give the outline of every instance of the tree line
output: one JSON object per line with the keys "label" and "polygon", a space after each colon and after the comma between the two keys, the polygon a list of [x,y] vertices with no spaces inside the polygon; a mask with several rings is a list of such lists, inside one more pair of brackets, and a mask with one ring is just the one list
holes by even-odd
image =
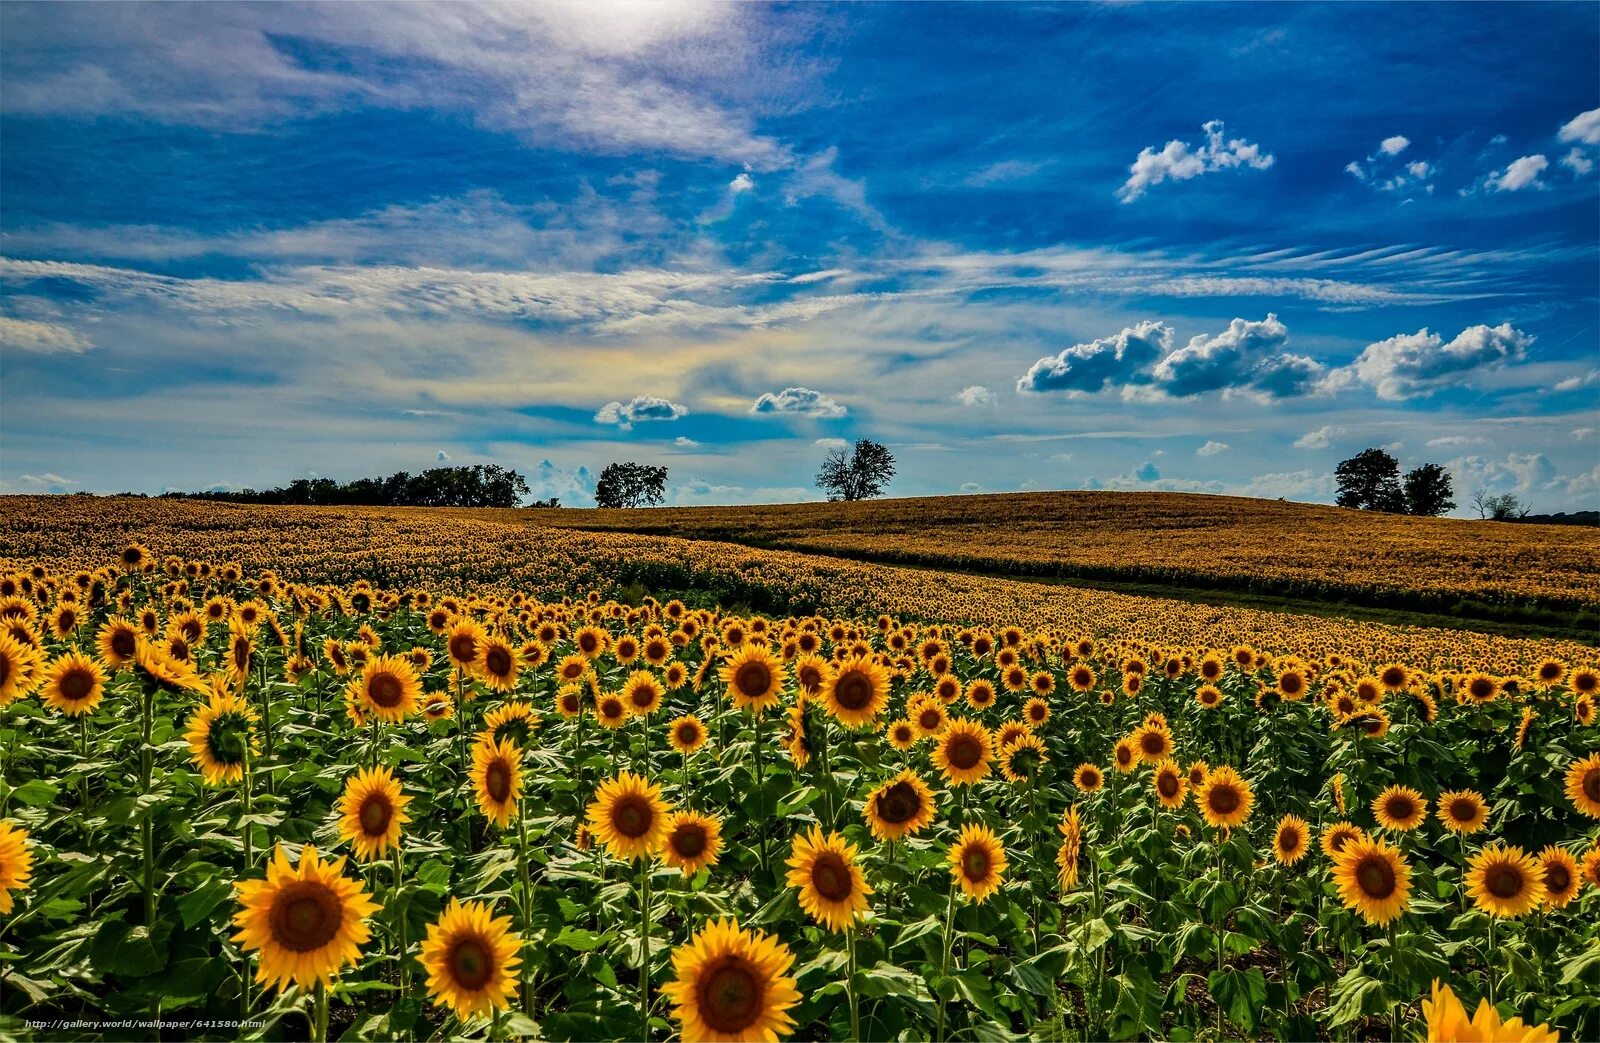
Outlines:
{"label": "tree line", "polygon": [[[1343,507],[1420,516],[1438,516],[1456,508],[1452,477],[1441,465],[1427,462],[1401,475],[1399,463],[1394,456],[1379,448],[1370,448],[1338,464],[1335,474],[1338,487],[1336,505]],[[1496,495],[1483,488],[1474,493],[1471,504],[1480,519],[1510,521],[1527,519],[1532,507],[1522,502],[1513,492]]]}
{"label": "tree line", "polygon": [[413,474],[402,471],[382,478],[362,478],[343,483],[324,477],[298,479],[284,486],[266,490],[210,491],[187,493],[166,493],[168,497],[275,505],[344,506],[519,507],[531,490],[522,474],[495,464],[436,468]]}

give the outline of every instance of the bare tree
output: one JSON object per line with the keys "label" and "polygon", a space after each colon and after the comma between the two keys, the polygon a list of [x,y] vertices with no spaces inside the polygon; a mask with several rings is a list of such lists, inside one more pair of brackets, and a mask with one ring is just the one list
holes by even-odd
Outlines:
{"label": "bare tree", "polygon": [[857,440],[850,451],[843,447],[832,449],[824,460],[815,483],[828,493],[830,500],[854,501],[879,496],[896,472],[895,460],[886,447],[871,440]]}
{"label": "bare tree", "polygon": [[1527,517],[1531,511],[1531,504],[1525,504],[1513,493],[1495,495],[1480,487],[1473,495],[1472,504],[1480,519],[1505,521],[1518,520]]}

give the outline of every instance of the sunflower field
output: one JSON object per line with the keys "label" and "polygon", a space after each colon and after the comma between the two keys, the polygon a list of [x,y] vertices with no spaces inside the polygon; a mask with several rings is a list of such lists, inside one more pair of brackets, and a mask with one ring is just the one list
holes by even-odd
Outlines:
{"label": "sunflower field", "polygon": [[147,504],[122,510],[10,500],[0,586],[0,1036],[28,1039],[1064,1040],[1071,1039],[1580,1039],[1600,1037],[1600,678],[1593,646],[1235,613],[1078,591],[1030,600],[1028,585],[991,581],[919,592],[893,570],[611,534],[570,534],[352,512],[232,511]]}

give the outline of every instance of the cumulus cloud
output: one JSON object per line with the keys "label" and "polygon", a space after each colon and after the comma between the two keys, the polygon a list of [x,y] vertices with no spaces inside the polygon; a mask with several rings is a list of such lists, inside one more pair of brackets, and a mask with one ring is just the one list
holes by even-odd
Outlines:
{"label": "cumulus cloud", "polygon": [[1332,425],[1326,425],[1307,433],[1294,442],[1293,446],[1298,449],[1317,450],[1330,448],[1335,438],[1345,434],[1344,428]]}
{"label": "cumulus cloud", "polygon": [[1394,135],[1383,140],[1380,144],[1380,151],[1386,155],[1394,156],[1405,150],[1409,145],[1411,141],[1402,135]]}
{"label": "cumulus cloud", "polygon": [[36,354],[79,354],[92,348],[90,342],[65,326],[47,322],[0,316],[0,347]]}
{"label": "cumulus cloud", "polygon": [[1515,492],[1521,495],[1548,490],[1562,483],[1555,465],[1542,453],[1511,453],[1503,460],[1495,460],[1476,455],[1471,455],[1454,459],[1444,465],[1451,472],[1458,490],[1474,490],[1483,489]]}
{"label": "cumulus cloud", "polygon": [[653,421],[673,421],[689,413],[687,407],[653,395],[640,395],[625,404],[615,400],[606,404],[593,416],[596,423],[615,425],[629,431],[634,423]]}
{"label": "cumulus cloud", "polygon": [[1154,368],[1153,377],[1164,392],[1182,398],[1221,388],[1276,398],[1305,394],[1313,388],[1324,371],[1322,365],[1309,357],[1282,353],[1290,331],[1273,313],[1260,322],[1235,317],[1227,329],[1214,336],[1197,335],[1186,345],[1169,354]]}
{"label": "cumulus cloud", "polygon": [[1521,157],[1513,161],[1502,171],[1491,172],[1485,183],[1488,189],[1498,192],[1520,191],[1528,188],[1542,189],[1547,186],[1540,179],[1540,174],[1550,165],[1548,160],[1543,154],[1536,154]]}
{"label": "cumulus cloud", "polygon": [[1362,182],[1380,191],[1389,192],[1420,190],[1430,195],[1435,187],[1429,182],[1437,172],[1436,165],[1425,160],[1402,161],[1396,158],[1410,146],[1411,142],[1401,134],[1383,139],[1375,151],[1362,160],[1347,163],[1344,169]]}
{"label": "cumulus cloud", "polygon": [[1109,385],[1148,381],[1143,374],[1170,349],[1173,333],[1163,322],[1145,321],[1112,336],[1074,345],[1055,355],[1039,359],[1016,383],[1018,392],[1040,392],[1058,390],[1082,393],[1099,392]]}
{"label": "cumulus cloud", "polygon": [[686,436],[679,436],[674,439],[673,445],[679,448],[698,448],[702,443]]}
{"label": "cumulus cloud", "polygon": [[1175,138],[1159,151],[1149,145],[1143,149],[1130,167],[1130,176],[1116,194],[1122,202],[1129,203],[1141,197],[1150,186],[1169,180],[1189,180],[1214,171],[1237,168],[1264,170],[1272,166],[1276,158],[1271,154],[1262,152],[1260,146],[1241,138],[1225,139],[1223,121],[1213,120],[1204,124],[1205,141],[1196,147]]}
{"label": "cumulus cloud", "polygon": [[1398,335],[1367,346],[1351,365],[1331,376],[1328,385],[1336,389],[1358,381],[1374,389],[1381,399],[1397,401],[1430,394],[1440,389],[1465,382],[1475,373],[1496,369],[1509,362],[1521,359],[1534,338],[1506,323],[1496,327],[1480,325],[1467,328],[1449,342],[1425,328],[1413,334]]}
{"label": "cumulus cloud", "polygon": [[1572,171],[1575,177],[1580,177],[1592,171],[1595,163],[1578,147],[1574,146],[1560,161],[1561,165]]}
{"label": "cumulus cloud", "polygon": [[789,387],[777,393],[764,393],[751,405],[750,413],[758,415],[785,414],[806,416],[816,418],[839,418],[847,415],[848,409],[821,392],[802,387]]}
{"label": "cumulus cloud", "polygon": [[997,399],[996,393],[981,385],[973,385],[965,388],[954,396],[955,400],[968,407],[988,406],[996,403]]}
{"label": "cumulus cloud", "polygon": [[1558,139],[1562,142],[1577,142],[1589,145],[1600,145],[1600,108],[1581,113],[1562,126],[1558,133]]}
{"label": "cumulus cloud", "polygon": [[1226,451],[1230,448],[1228,443],[1212,440],[1208,440],[1205,444],[1197,448],[1195,452],[1197,456],[1206,457],[1217,455]]}
{"label": "cumulus cloud", "polygon": [[436,455],[436,459],[441,462],[448,461],[452,458],[450,456],[444,449],[439,449]]}

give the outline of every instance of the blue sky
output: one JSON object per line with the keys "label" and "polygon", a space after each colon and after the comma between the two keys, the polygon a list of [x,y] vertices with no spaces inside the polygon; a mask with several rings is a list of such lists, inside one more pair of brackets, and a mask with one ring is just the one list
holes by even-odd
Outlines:
{"label": "blue sky", "polygon": [[873,436],[898,453],[897,495],[1038,488],[1179,489],[1331,501],[1335,463],[1371,444],[1452,469],[1463,508],[1476,488],[1520,493],[1540,511],[1600,507],[1600,80],[1600,9],[1591,4],[758,6],[620,2],[601,5],[0,5],[0,492],[147,490],[278,485],[310,472],[341,478],[491,461],[523,470],[539,493],[582,505],[608,460],[667,463],[674,503],[813,499],[816,463],[835,440]]}

